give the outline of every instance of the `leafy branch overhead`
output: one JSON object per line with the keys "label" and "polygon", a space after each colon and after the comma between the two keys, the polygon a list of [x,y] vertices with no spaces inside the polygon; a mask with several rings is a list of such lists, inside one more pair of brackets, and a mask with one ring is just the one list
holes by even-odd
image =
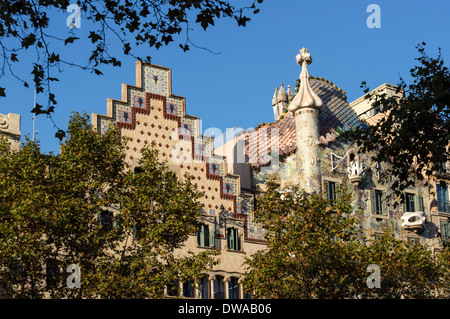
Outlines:
{"label": "leafy branch overhead", "polygon": [[393,97],[385,93],[369,92],[364,81],[361,86],[365,89],[366,99],[372,104],[372,108],[380,110],[382,114],[376,123],[365,128],[359,128],[349,133],[361,148],[361,152],[372,152],[373,161],[389,163],[385,171],[386,176],[395,178],[393,186],[397,193],[414,184],[415,180],[427,180],[430,175],[434,174],[441,169],[442,165],[450,160],[449,146],[450,136],[450,71],[444,64],[440,51],[437,57],[429,57],[425,52],[425,42],[417,46],[420,56],[416,58],[419,63],[410,70],[411,83],[408,83],[401,78]]}
{"label": "leafy branch overhead", "polygon": [[[37,93],[46,95],[47,106],[37,104],[31,113],[52,115],[57,102],[51,86],[52,82],[57,81],[63,66],[77,67],[102,76],[101,65],[121,66],[121,56],[128,55],[145,62],[150,62],[151,57],[135,56],[135,49],[140,46],[158,49],[175,41],[180,41],[179,46],[183,51],[188,51],[191,45],[197,47],[189,38],[190,24],[198,24],[205,30],[214,25],[217,20],[227,18],[235,20],[238,26],[245,27],[250,20],[249,15],[259,13],[257,6],[264,0],[248,0],[247,5],[240,1],[236,2],[240,7],[235,7],[231,1],[211,0],[106,0],[102,1],[82,0],[77,1],[83,23],[83,28],[89,28],[87,39],[76,35],[77,30],[60,26],[56,29],[53,22],[62,16],[68,17],[66,10],[71,3],[67,0],[36,1],[32,0],[19,1],[13,0],[5,0],[1,2],[0,19],[0,50],[3,61],[0,62],[0,80],[8,73],[27,87],[31,86],[27,77],[30,72]],[[80,43],[85,45],[86,40],[90,48],[90,57],[85,61],[76,61],[66,58],[64,47],[68,47]],[[28,71],[17,73],[18,68],[25,54],[34,54],[34,61]],[[112,39],[121,43],[121,51],[110,45]],[[0,97],[6,96],[7,91],[5,86],[0,84]],[[185,35],[181,41],[175,39],[185,29]],[[61,37],[61,28],[65,28],[68,32],[63,32]]]}
{"label": "leafy branch overhead", "polygon": [[[196,279],[201,277],[203,272],[217,263],[218,250],[181,254],[179,247],[199,226],[201,204],[198,200],[203,194],[197,191],[189,178],[181,180],[162,163],[158,161],[157,151],[153,148],[144,148],[139,163],[140,170],[133,170],[125,160],[125,149],[126,141],[117,139],[117,126],[102,135],[93,130],[88,116],[75,113],[70,119],[67,137],[61,145],[60,154],[42,154],[39,143],[27,139],[18,152],[10,151],[7,140],[0,137],[0,239],[0,295],[4,298],[163,298],[165,286],[181,278]],[[67,289],[63,276],[49,271],[53,266],[64,269],[71,264],[78,264],[82,270],[81,289]]]}

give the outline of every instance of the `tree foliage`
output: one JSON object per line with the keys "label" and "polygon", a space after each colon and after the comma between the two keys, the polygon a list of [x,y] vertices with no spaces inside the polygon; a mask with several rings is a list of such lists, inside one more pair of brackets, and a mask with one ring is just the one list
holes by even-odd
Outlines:
{"label": "tree foliage", "polygon": [[[217,20],[229,18],[235,20],[238,26],[245,27],[250,20],[249,15],[259,13],[258,5],[262,0],[247,1],[245,5],[239,2],[237,8],[231,1],[213,0],[105,0],[101,1],[79,0],[75,2],[80,9],[83,30],[87,29],[87,39],[80,38],[75,31],[64,26],[55,26],[53,22],[62,16],[66,19],[69,15],[66,11],[70,4],[69,0],[36,1],[32,0],[21,1],[11,0],[0,0],[0,52],[2,59],[0,66],[0,79],[8,72],[26,87],[30,85],[24,74],[31,73],[37,94],[46,94],[47,106],[37,104],[32,113],[51,115],[57,103],[55,95],[51,87],[53,82],[59,81],[58,76],[64,66],[78,67],[98,75],[102,74],[101,65],[121,66],[121,55],[130,55],[139,60],[150,62],[151,56],[138,56],[134,53],[137,47],[146,47],[158,49],[178,40],[176,36],[185,31],[184,39],[178,45],[184,51],[190,50],[190,46],[195,46],[188,36],[193,24],[198,24],[205,30],[214,25]],[[78,62],[69,58],[63,47],[74,47],[77,43],[90,45],[89,52],[91,53],[87,61]],[[18,64],[23,68],[22,56],[26,56],[24,52],[34,54],[34,60],[28,71],[17,73]],[[0,97],[7,94],[3,85],[0,89]],[[119,42],[120,47],[110,45],[112,39]],[[57,137],[63,138],[65,133],[59,129]],[[60,31],[65,29],[70,30],[66,33]]]}
{"label": "tree foliage", "polygon": [[[41,154],[38,142],[27,140],[19,152],[9,152],[7,142],[2,139],[0,153],[0,284],[2,296],[13,298],[71,297],[104,298],[158,298],[163,296],[164,286],[180,278],[198,278],[203,271],[215,263],[215,252],[195,254],[188,252],[182,256],[177,248],[197,229],[200,215],[199,192],[193,187],[189,178],[182,182],[162,163],[158,163],[156,151],[152,148],[145,148],[140,161],[141,171],[136,175],[125,162],[124,141],[119,141],[117,129],[113,128],[107,133],[100,135],[92,129],[87,115],[74,114],[69,122],[68,137],[61,145],[60,154]],[[65,272],[69,264],[77,264],[81,270],[81,289],[67,288],[65,280],[70,274]]]}
{"label": "tree foliage", "polygon": [[426,176],[430,176],[436,168],[436,164],[445,163],[450,160],[448,147],[450,139],[450,75],[449,70],[444,64],[440,51],[437,57],[429,57],[424,50],[427,44],[423,43],[417,46],[420,56],[416,59],[419,63],[410,70],[411,82],[407,83],[401,78],[396,91],[401,97],[389,96],[385,93],[370,92],[363,81],[362,86],[365,90],[367,100],[372,103],[372,107],[381,110],[384,114],[376,124],[363,128],[357,129],[350,135],[360,147],[362,152],[373,151],[373,161],[391,163],[383,173],[394,178],[393,187],[398,193],[414,183],[416,179],[422,180]]}
{"label": "tree foliage", "polygon": [[[449,268],[447,263],[435,258],[427,247],[417,246],[395,237],[388,229],[380,239],[372,239],[365,236],[360,223],[360,210],[351,206],[351,195],[343,191],[333,205],[321,195],[314,194],[310,195],[295,188],[290,192],[280,192],[273,183],[260,200],[256,213],[267,230],[268,249],[259,251],[246,260],[248,268],[244,285],[247,290],[254,292],[256,298],[400,298],[434,298],[443,286],[445,275]],[[373,263],[380,267],[381,288],[369,288],[366,283],[369,276],[367,269]]]}

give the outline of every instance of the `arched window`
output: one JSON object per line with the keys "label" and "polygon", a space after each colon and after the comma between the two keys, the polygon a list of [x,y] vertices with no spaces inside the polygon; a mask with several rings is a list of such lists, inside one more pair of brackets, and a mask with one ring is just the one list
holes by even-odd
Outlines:
{"label": "arched window", "polygon": [[229,282],[228,285],[228,295],[229,299],[239,299],[239,289],[238,278],[234,277],[231,277]]}
{"label": "arched window", "polygon": [[213,286],[214,292],[214,299],[224,299],[224,277],[222,276],[217,275],[215,280],[214,281],[214,288]]}
{"label": "arched window", "polygon": [[199,283],[199,297],[202,299],[209,299],[209,281],[207,276],[203,276],[205,277],[200,278]]}

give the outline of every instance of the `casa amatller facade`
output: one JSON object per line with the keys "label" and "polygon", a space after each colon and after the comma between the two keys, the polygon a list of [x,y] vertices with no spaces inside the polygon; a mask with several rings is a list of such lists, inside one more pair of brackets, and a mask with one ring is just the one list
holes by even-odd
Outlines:
{"label": "casa amatller facade", "polygon": [[[312,55],[304,47],[295,58],[302,70],[293,91],[290,84],[285,88],[283,84],[276,88],[272,100],[272,111],[268,105],[267,112],[274,112],[274,122],[263,124],[242,132],[215,150],[214,138],[200,134],[200,118],[187,114],[185,98],[172,93],[172,69],[136,61],[136,85],[122,84],[122,100],[107,99],[107,114],[92,114],[93,125],[100,135],[114,125],[119,126],[121,136],[129,138],[126,160],[135,168],[138,164],[141,148],[155,141],[161,161],[166,160],[170,169],[182,180],[189,174],[194,177],[196,187],[205,194],[202,198],[202,227],[179,248],[180,254],[211,249],[220,249],[220,262],[197,285],[192,282],[177,283],[178,287],[170,287],[166,290],[168,298],[176,294],[186,298],[218,298],[233,299],[250,297],[243,289],[241,283],[245,270],[243,263],[245,257],[267,247],[264,237],[265,231],[253,217],[258,197],[265,189],[268,178],[284,188],[298,185],[310,194],[324,192],[331,201],[335,199],[338,187],[342,187],[353,194],[353,206],[363,208],[362,227],[368,236],[378,236],[387,224],[392,227],[398,237],[424,245],[435,251],[441,250],[450,237],[450,207],[447,186],[440,185],[439,181],[450,181],[450,167],[445,164],[435,170],[433,178],[420,181],[404,192],[405,204],[396,205],[401,200],[393,195],[390,186],[391,181],[383,179],[381,173],[387,164],[372,162],[368,154],[360,153],[356,147],[340,137],[349,128],[374,124],[381,115],[362,97],[349,103],[345,92],[330,81],[309,75],[308,67],[312,62]],[[6,135],[15,150],[19,149],[20,127],[20,116],[14,114],[0,115],[0,135]],[[395,86],[384,84],[374,90],[395,95]],[[111,208],[114,214],[119,214],[118,210]]]}

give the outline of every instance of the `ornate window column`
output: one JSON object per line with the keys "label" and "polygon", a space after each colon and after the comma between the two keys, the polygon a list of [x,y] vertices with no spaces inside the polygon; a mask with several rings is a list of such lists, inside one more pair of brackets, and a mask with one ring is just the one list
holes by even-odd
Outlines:
{"label": "ornate window column", "polygon": [[208,282],[209,286],[208,289],[209,299],[214,299],[214,285],[215,275],[210,275],[208,278]]}
{"label": "ornate window column", "polygon": [[223,281],[224,283],[224,297],[225,299],[229,299],[229,283],[231,278],[229,277],[231,276],[226,276]]}

